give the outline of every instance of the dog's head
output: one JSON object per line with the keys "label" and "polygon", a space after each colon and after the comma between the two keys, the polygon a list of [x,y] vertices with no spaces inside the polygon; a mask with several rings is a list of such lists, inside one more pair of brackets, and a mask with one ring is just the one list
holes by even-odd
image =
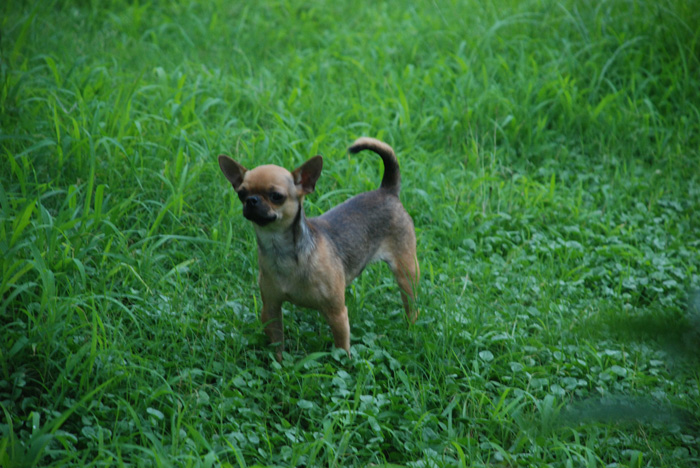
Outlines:
{"label": "dog's head", "polygon": [[314,191],[316,183],[322,171],[323,160],[321,156],[316,156],[310,159],[298,168],[291,172],[279,166],[273,165],[265,165],[249,170],[226,155],[220,155],[218,159],[221,170],[232,185],[243,205],[243,213],[246,218],[262,228],[277,230],[285,229],[293,222],[300,210],[302,201],[304,196]]}

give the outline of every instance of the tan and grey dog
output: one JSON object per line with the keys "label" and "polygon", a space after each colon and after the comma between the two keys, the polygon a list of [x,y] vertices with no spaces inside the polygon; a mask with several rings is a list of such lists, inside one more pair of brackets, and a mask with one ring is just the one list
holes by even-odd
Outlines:
{"label": "tan and grey dog", "polygon": [[313,191],[322,170],[323,160],[321,156],[314,156],[292,172],[275,165],[264,165],[248,170],[226,155],[217,157],[222,171],[232,185],[243,205],[243,216],[253,222],[258,244],[259,284],[263,304],[261,319],[270,342],[278,344],[276,358],[281,362],[284,337],[281,305],[285,302],[319,310],[325,317],[332,330],[335,346],[344,349],[350,356],[350,330],[344,290],[363,270],[368,263],[382,259],[389,265],[398,283],[407,317],[413,323],[419,315],[414,303],[419,274],[414,226],[411,218],[399,200],[400,174],[398,163],[392,147],[378,140],[364,137],[359,139],[348,149],[352,154],[367,149],[378,154],[383,159],[384,173],[379,189],[357,195],[318,217],[307,219],[303,207],[303,197]]}

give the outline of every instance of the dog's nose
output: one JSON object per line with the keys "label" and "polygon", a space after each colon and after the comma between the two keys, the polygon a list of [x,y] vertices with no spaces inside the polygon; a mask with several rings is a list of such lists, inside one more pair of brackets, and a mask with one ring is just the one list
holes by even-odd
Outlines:
{"label": "dog's nose", "polygon": [[251,207],[251,208],[257,206],[260,202],[260,197],[256,195],[255,195],[248,197],[246,200],[246,206]]}

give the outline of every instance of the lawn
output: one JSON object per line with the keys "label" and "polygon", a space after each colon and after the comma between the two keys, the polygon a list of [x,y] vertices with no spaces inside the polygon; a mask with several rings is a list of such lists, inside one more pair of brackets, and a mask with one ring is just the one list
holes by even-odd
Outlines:
{"label": "lawn", "polygon": [[[599,467],[696,467],[700,462],[700,12],[694,0],[580,2],[537,0],[373,2],[279,1],[14,1],[0,5],[0,304],[0,467],[169,466]],[[348,156],[346,146],[363,134],[392,144],[402,169],[402,201],[415,222],[421,271],[418,322],[408,326],[392,274],[384,264],[371,265],[346,291],[352,331],[352,358],[333,348],[330,331],[317,311],[285,306],[286,354],[279,365],[261,329],[255,236],[215,158],[225,152],[248,167],[271,163],[293,168],[317,153],[325,157],[324,172],[305,205],[308,216],[320,214],[354,194],[379,186],[382,162],[369,152]]]}

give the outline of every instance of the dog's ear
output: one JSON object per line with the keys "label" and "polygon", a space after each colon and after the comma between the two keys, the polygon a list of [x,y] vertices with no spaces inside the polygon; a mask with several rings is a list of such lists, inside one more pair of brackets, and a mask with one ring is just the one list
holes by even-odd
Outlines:
{"label": "dog's ear", "polygon": [[218,155],[218,161],[222,172],[232,185],[237,192],[242,182],[247,169],[231,158],[225,155]]}
{"label": "dog's ear", "polygon": [[300,187],[302,194],[305,195],[313,192],[317,181],[321,174],[323,163],[322,156],[318,155],[313,157],[292,172],[295,185]]}

